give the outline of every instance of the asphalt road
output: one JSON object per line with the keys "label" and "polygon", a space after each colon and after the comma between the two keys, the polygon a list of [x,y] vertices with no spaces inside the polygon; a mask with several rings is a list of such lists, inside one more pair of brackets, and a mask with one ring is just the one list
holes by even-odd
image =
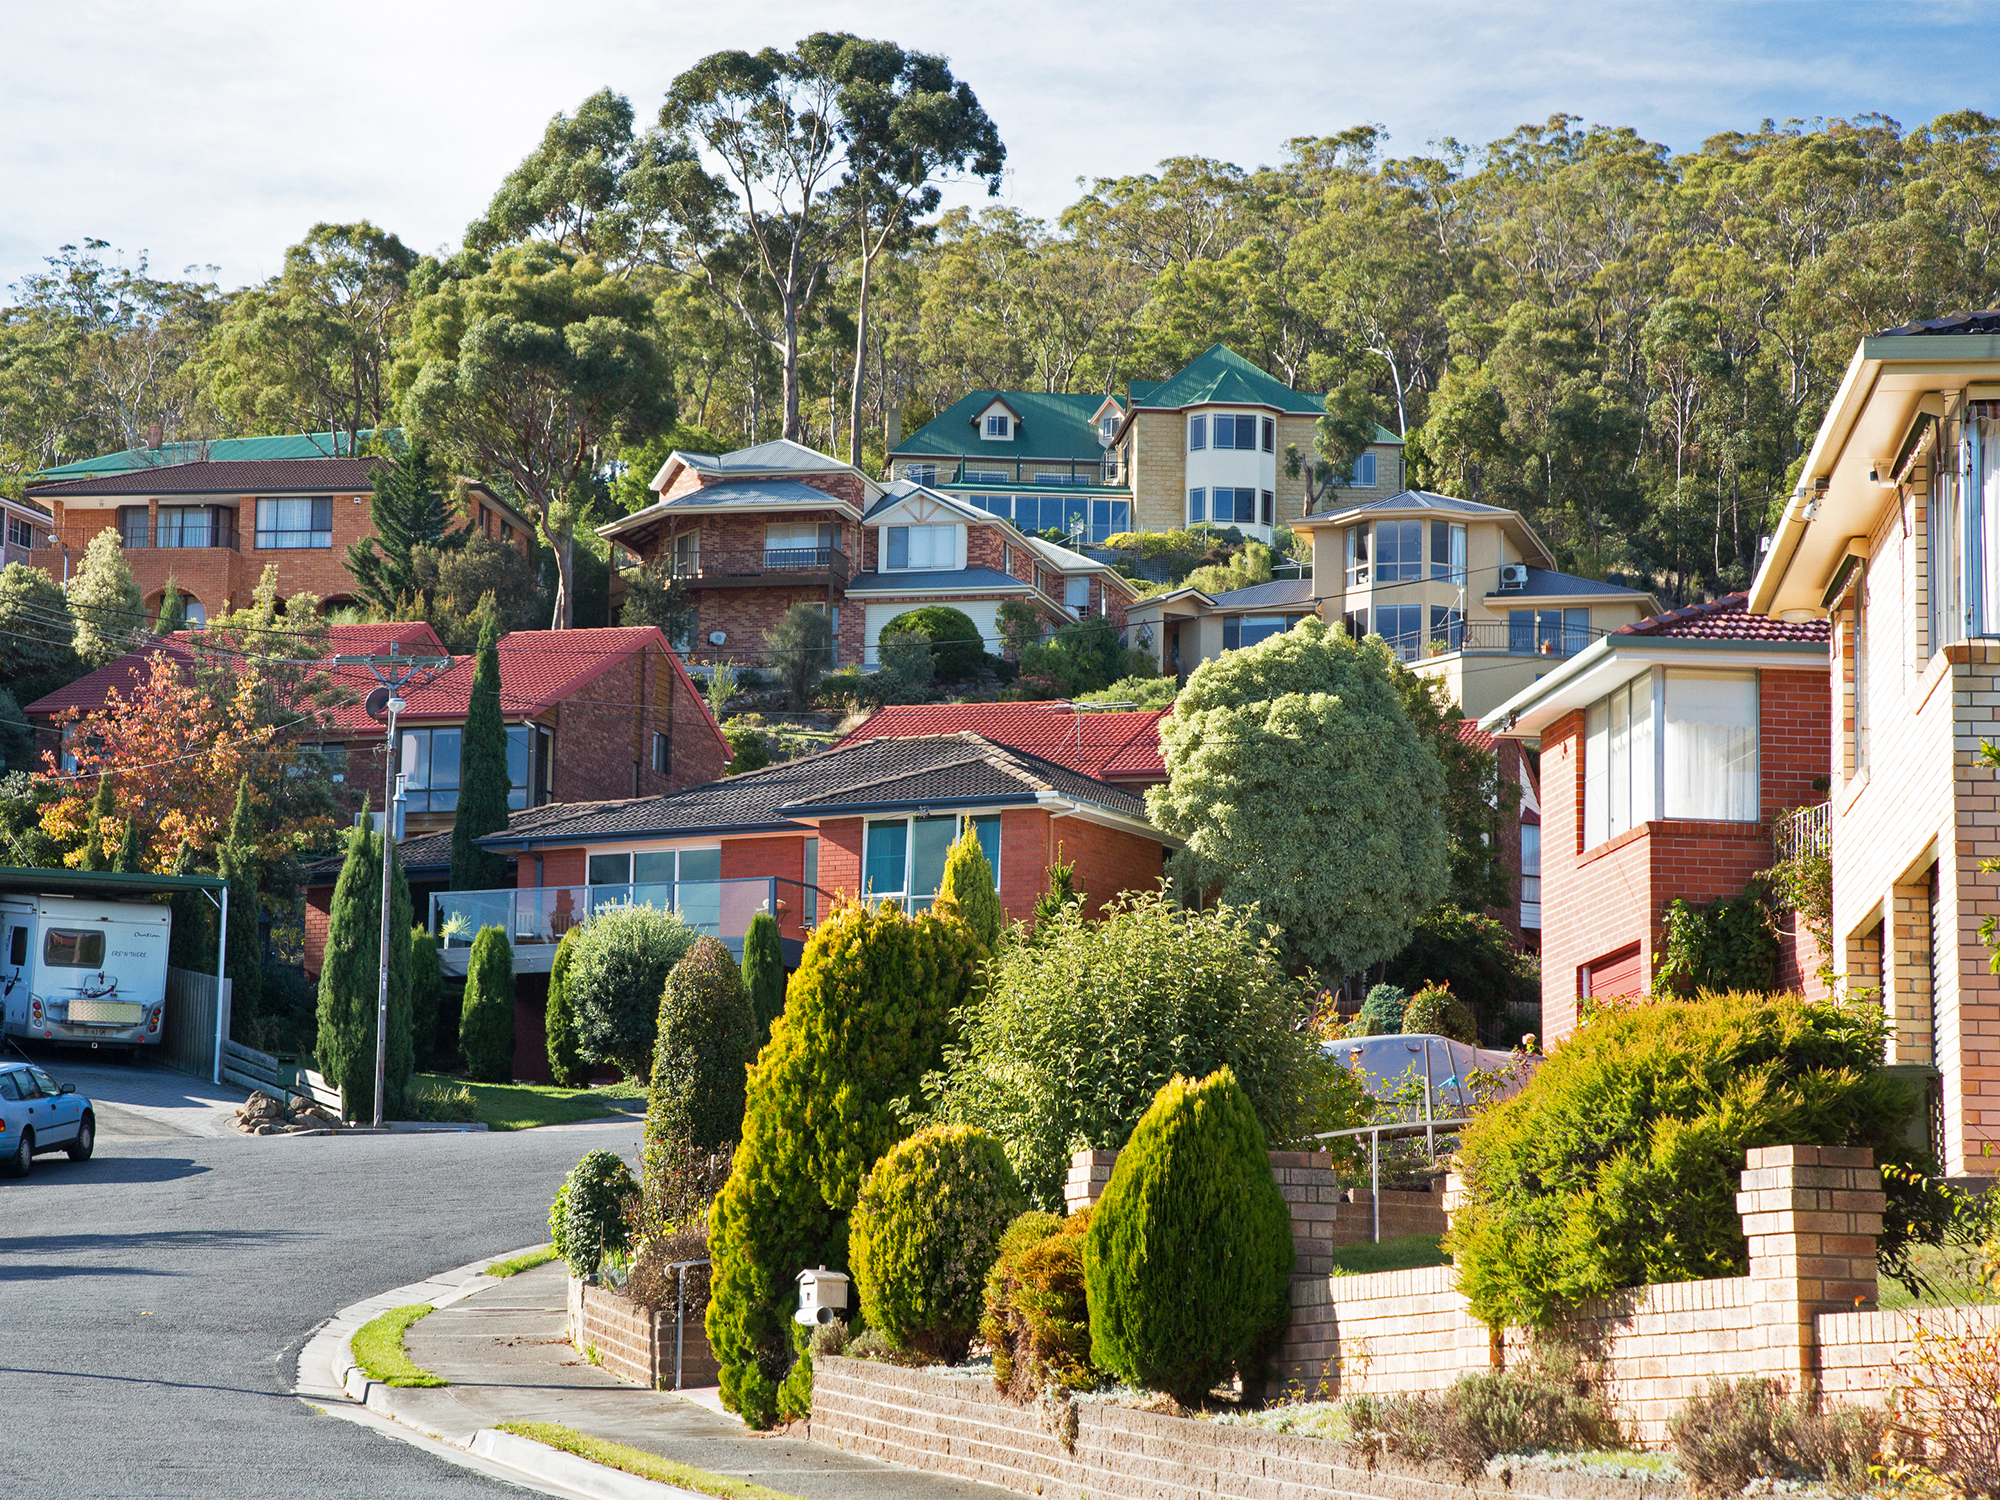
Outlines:
{"label": "asphalt road", "polygon": [[[633,1154],[638,1122],[574,1125],[511,1133],[290,1139],[192,1133],[213,1126],[213,1114],[103,1105],[95,1158],[39,1157],[28,1180],[0,1182],[0,1411],[5,1413],[4,1467],[9,1492],[108,1497],[480,1497],[525,1495],[348,1422],[318,1414],[290,1394],[299,1347],[322,1320],[349,1303],[440,1270],[546,1239],[546,1206],[562,1176],[585,1150],[606,1145]],[[41,1060],[59,1080],[66,1075],[59,1055]],[[133,1079],[135,1098],[149,1098],[142,1078]]]}

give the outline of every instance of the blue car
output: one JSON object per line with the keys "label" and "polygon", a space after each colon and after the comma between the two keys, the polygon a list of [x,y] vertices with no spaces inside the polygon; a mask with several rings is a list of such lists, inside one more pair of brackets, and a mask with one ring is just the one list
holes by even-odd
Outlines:
{"label": "blue car", "polygon": [[0,1171],[17,1178],[29,1173],[34,1155],[64,1150],[73,1162],[87,1161],[94,1151],[95,1119],[91,1100],[77,1092],[73,1084],[57,1085],[42,1069],[26,1062],[0,1060]]}

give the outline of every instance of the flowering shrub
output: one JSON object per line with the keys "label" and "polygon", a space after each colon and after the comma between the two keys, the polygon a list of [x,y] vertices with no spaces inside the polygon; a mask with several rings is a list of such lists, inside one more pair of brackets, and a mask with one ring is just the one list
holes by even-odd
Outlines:
{"label": "flowering shrub", "polygon": [[981,1316],[984,1286],[1006,1227],[1022,1208],[1020,1189],[999,1143],[983,1131],[960,1125],[932,1126],[892,1148],[875,1165],[861,1191],[850,1225],[850,1258],[864,1318],[897,1349],[951,1364],[962,1359]]}

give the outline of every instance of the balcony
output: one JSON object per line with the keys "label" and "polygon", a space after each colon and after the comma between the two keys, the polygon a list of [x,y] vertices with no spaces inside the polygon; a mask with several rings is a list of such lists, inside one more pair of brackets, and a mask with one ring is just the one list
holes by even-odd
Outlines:
{"label": "balcony", "polygon": [[439,938],[444,973],[465,975],[474,938],[485,927],[498,926],[507,932],[514,949],[514,972],[549,972],[555,946],[571,927],[606,908],[640,904],[675,911],[699,934],[717,937],[740,958],[750,920],[763,911],[776,915],[782,927],[794,930],[810,925],[817,912],[807,906],[820,894],[816,888],[785,879],[763,877],[651,884],[579,885],[438,892],[431,895],[428,929]]}
{"label": "balcony", "polygon": [[1560,660],[1581,651],[1604,633],[1598,629],[1525,625],[1507,621],[1462,622],[1452,621],[1423,630],[1402,632],[1385,638],[1400,661],[1415,662],[1456,653],[1493,654],[1546,657]]}
{"label": "balcony", "polygon": [[663,567],[674,578],[696,588],[724,588],[811,585],[846,586],[850,575],[848,559],[838,547],[767,548],[748,551],[702,551],[663,559]]}
{"label": "balcony", "polygon": [[1830,847],[1830,803],[1822,803],[1803,807],[1773,818],[1772,831],[1775,858],[1781,863],[1803,856],[1826,853]]}
{"label": "balcony", "polygon": [[123,525],[67,526],[50,538],[48,545],[58,550],[67,548],[73,559],[80,560],[90,541],[104,529],[116,530],[124,551],[240,550],[240,538],[236,526],[230,521],[160,527],[157,536],[150,534],[142,517]]}

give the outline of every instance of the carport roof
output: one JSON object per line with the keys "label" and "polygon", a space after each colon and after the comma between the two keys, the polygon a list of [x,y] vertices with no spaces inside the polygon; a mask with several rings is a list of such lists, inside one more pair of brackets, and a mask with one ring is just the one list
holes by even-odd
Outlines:
{"label": "carport roof", "polygon": [[102,871],[0,867],[0,893],[26,893],[107,898],[123,894],[159,893],[189,889],[220,890],[228,884],[224,877],[207,875],[138,874]]}

